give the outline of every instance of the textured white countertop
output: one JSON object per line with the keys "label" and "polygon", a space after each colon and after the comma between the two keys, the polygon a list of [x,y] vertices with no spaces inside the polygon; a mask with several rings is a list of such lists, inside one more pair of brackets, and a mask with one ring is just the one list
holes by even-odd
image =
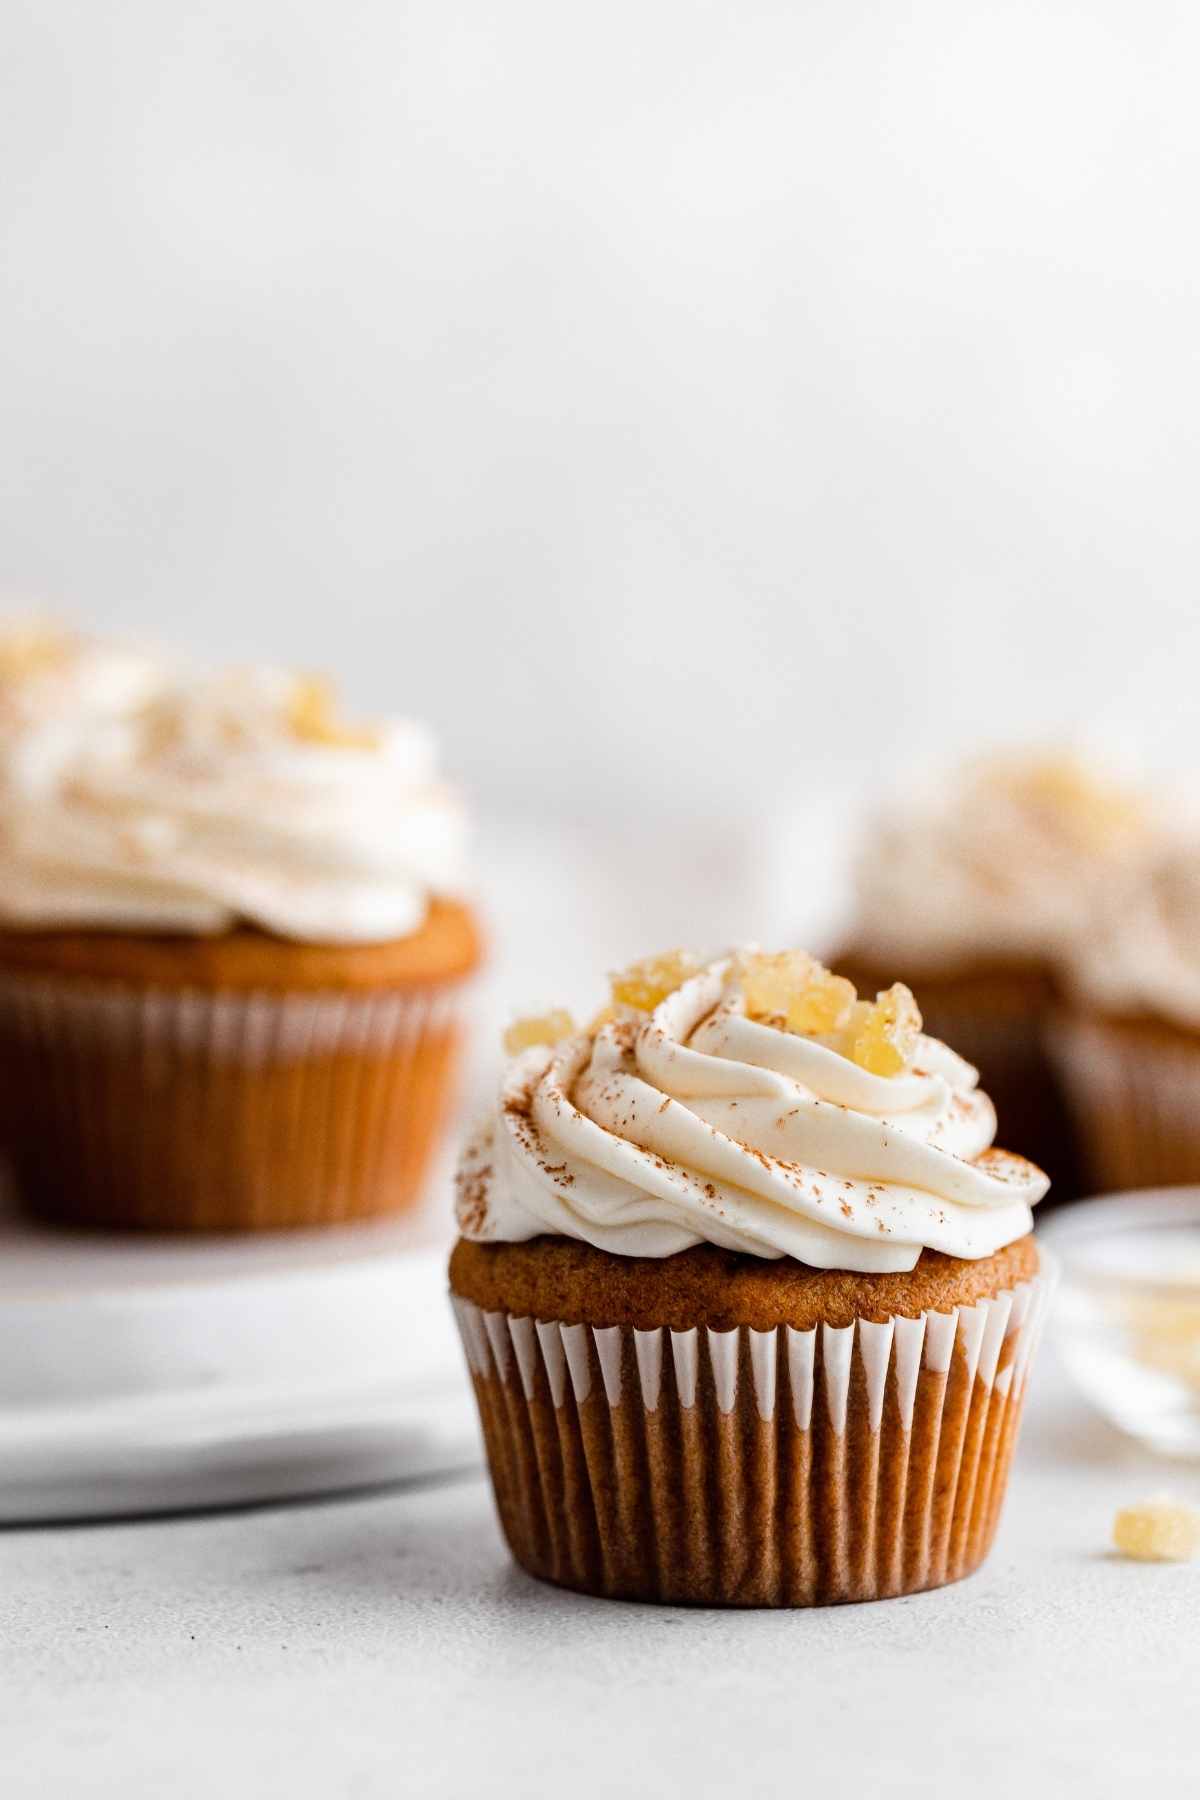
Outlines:
{"label": "textured white countertop", "polygon": [[[1200,1469],[1155,1463],[1087,1416],[1043,1353],[1001,1535],[985,1570],[958,1588],[878,1605],[794,1614],[689,1612],[586,1600],[536,1584],[510,1566],[482,1476],[322,1503],[104,1525],[0,1530],[0,1793],[4,1800],[158,1800],[399,1800],[403,1796],[607,1796],[792,1795],[982,1799],[1114,1794],[1155,1779],[1166,1796],[1200,1789],[1200,1758],[1190,1723],[1200,1651],[1200,1567],[1162,1568],[1125,1564],[1106,1550],[1115,1507],[1166,1487],[1200,1502]],[[703,902],[683,931],[664,883],[628,887],[583,833],[554,881],[537,878],[536,842],[493,870],[494,915],[505,946],[483,997],[479,1092],[490,1082],[496,1031],[511,1011],[560,1002],[586,1007],[599,970],[658,943],[719,941],[740,919],[767,941],[783,941],[782,898],[805,882],[764,880],[759,895],[695,878]],[[578,937],[554,929],[561,916],[580,922]]]}
{"label": "textured white countertop", "polygon": [[222,1797],[549,1795],[784,1793],[1006,1796],[1118,1792],[1153,1780],[1164,1795],[1196,1791],[1200,1762],[1193,1726],[1195,1677],[1200,1664],[1200,1567],[1146,1567],[1118,1560],[1106,1550],[1114,1507],[1162,1488],[1200,1498],[1200,1471],[1154,1463],[1082,1413],[1047,1356],[1040,1371],[999,1542],[983,1572],[955,1589],[871,1606],[779,1614],[655,1609],[583,1599],[538,1585],[509,1566],[482,1478],[321,1503],[185,1518],[0,1533],[0,1709],[4,1800],[48,1795]]}

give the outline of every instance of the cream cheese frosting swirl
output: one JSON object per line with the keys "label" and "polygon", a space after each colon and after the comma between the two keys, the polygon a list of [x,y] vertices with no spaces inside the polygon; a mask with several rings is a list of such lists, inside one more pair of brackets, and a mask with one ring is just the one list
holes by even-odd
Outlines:
{"label": "cream cheese frosting swirl", "polygon": [[464,1236],[480,1241],[522,1241],[546,1233],[576,1238],[610,1253],[661,1258],[702,1242],[770,1259],[789,1256],[814,1267],[867,1272],[909,1271],[925,1247],[968,1259],[984,1257],[1031,1230],[1031,1207],[1047,1191],[1047,1178],[1026,1161],[991,1148],[996,1115],[972,1068],[937,1040],[920,1037],[910,1070],[890,1077],[870,1073],[819,1037],[794,1034],[747,1016],[731,963],[721,960],[686,982],[643,1019],[619,1019],[549,1048],[528,1049],[508,1069],[497,1112],[485,1120],[466,1147],[458,1177],[458,1219]]}
{"label": "cream cheese frosting swirl", "polygon": [[1037,961],[1062,955],[1093,920],[1112,879],[1152,854],[1160,822],[1149,798],[1123,787],[1076,754],[1015,753],[977,759],[951,774],[921,782],[879,812],[855,863],[856,915],[854,939],[857,950],[897,965],[932,971],[981,958],[1001,957]]}
{"label": "cream cheese frosting swirl", "polygon": [[421,926],[432,894],[458,892],[463,880],[463,818],[456,800],[437,780],[433,743],[421,727],[401,722],[359,732],[340,724],[322,685],[268,668],[201,675],[152,658],[127,659],[100,647],[76,643],[25,671],[0,671],[0,928],[54,929],[70,927],[212,934],[244,920],[286,938],[325,943],[382,941],[407,935]]}

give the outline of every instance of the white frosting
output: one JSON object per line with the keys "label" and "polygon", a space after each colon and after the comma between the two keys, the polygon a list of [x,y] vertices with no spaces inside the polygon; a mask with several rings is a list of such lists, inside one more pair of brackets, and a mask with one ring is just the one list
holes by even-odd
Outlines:
{"label": "white frosting", "polygon": [[985,759],[923,785],[879,813],[856,860],[855,947],[906,972],[940,968],[980,958],[1056,959],[1094,919],[1113,875],[1151,853],[1155,824],[1149,807],[1107,777],[1072,757],[1050,758],[1031,754]]}
{"label": "white frosting", "polygon": [[1075,986],[1087,1000],[1106,1012],[1158,1015],[1190,1029],[1200,1029],[1200,842],[1171,846],[1149,870],[1138,871],[1112,889],[1092,931],[1075,948],[1069,970]]}
{"label": "white frosting", "polygon": [[418,725],[388,724],[360,742],[313,741],[294,729],[295,676],[269,669],[200,677],[149,659],[77,644],[59,666],[0,681],[0,927],[83,927],[217,933],[245,920],[284,937],[321,942],[379,941],[406,935],[421,926],[431,893],[453,891],[463,883],[463,820],[456,801],[435,779],[433,745]]}
{"label": "white frosting", "polygon": [[458,1218],[463,1235],[481,1241],[521,1241],[546,1233],[568,1236],[616,1254],[664,1257],[703,1242],[771,1259],[787,1255],[815,1267],[877,1272],[912,1269],[923,1247],[970,1259],[987,1255],[1031,1230],[1031,1207],[1046,1191],[1048,1180],[1026,1161],[991,1149],[995,1112],[971,1067],[935,1039],[920,1038],[911,1071],[888,1078],[870,1074],[819,1038],[794,1035],[747,1018],[727,963],[719,962],[688,982],[643,1021],[622,1021],[517,1058],[505,1078],[499,1110],[485,1121],[467,1146],[458,1175]]}

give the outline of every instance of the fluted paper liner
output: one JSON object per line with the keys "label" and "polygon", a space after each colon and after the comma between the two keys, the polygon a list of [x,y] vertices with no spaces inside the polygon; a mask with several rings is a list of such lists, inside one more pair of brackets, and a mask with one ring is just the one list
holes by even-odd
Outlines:
{"label": "fluted paper liner", "polygon": [[160,990],[13,976],[0,981],[0,1128],[24,1204],[47,1216],[77,1223],[162,1230],[228,1231],[317,1225],[402,1210],[413,1203],[452,1094],[459,1035],[459,996],[455,987],[376,990],[372,993]]}
{"label": "fluted paper liner", "polygon": [[1050,1035],[1086,1149],[1091,1182],[1097,1189],[1122,1191],[1200,1182],[1200,1037],[1126,1023],[1064,1015],[1057,1020]]}
{"label": "fluted paper liner", "polygon": [[933,1588],[967,1575],[983,1561],[995,1532],[1049,1285],[1044,1256],[1040,1277],[956,1311],[801,1330],[596,1328],[485,1311],[459,1296],[453,1300],[475,1388],[501,1524],[515,1559],[536,1576],[596,1595],[666,1602],[740,1606],[798,1606],[879,1598]]}

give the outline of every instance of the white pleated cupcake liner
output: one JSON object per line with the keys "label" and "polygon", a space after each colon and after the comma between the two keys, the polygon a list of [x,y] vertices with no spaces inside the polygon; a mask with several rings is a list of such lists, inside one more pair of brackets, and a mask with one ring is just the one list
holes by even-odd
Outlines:
{"label": "white pleated cupcake liner", "polygon": [[799,1605],[874,1598],[936,1586],[970,1572],[987,1552],[997,1522],[1029,1373],[1054,1283],[1045,1256],[1039,1277],[954,1310],[798,1330],[599,1327],[485,1311],[456,1295],[454,1305],[477,1396],[501,1522],[517,1560],[536,1575],[589,1592],[629,1598],[725,1605]]}
{"label": "white pleated cupcake liner", "polygon": [[[1013,1399],[1022,1397],[1052,1283],[1045,1275],[998,1295],[951,1311],[811,1328],[646,1330],[544,1321],[484,1310],[459,1297],[452,1297],[469,1366],[478,1378],[520,1381],[526,1401],[534,1398],[541,1368],[554,1407],[563,1406],[569,1382],[576,1404],[584,1404],[598,1382],[610,1407],[624,1398],[624,1344],[627,1329],[633,1341],[639,1396],[647,1412],[656,1412],[662,1391],[664,1356],[668,1346],[679,1402],[686,1410],[696,1405],[702,1357],[708,1360],[718,1410],[730,1414],[737,1405],[740,1369],[750,1367],[756,1411],[765,1422],[774,1418],[780,1386],[778,1372],[784,1365],[797,1429],[811,1428],[819,1332],[822,1370],[821,1393],[834,1432],[844,1432],[855,1351],[865,1372],[872,1429],[879,1429],[889,1374],[893,1374],[903,1428],[910,1428],[919,1370],[947,1374],[956,1343],[960,1345],[968,1378]],[[1014,1356],[1000,1365],[1005,1341],[1021,1333]]]}

